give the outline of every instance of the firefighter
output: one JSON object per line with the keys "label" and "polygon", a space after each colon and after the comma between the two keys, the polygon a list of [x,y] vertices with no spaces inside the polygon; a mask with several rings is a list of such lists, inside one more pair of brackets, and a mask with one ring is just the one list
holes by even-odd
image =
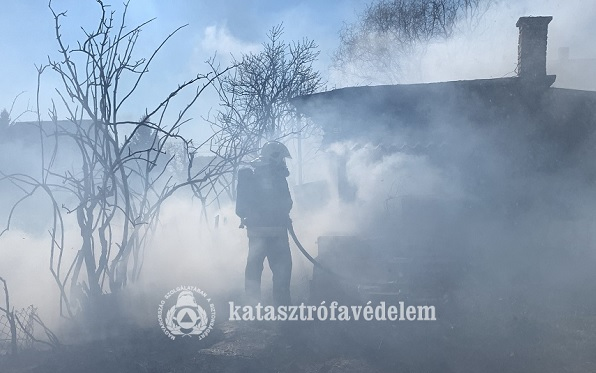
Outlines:
{"label": "firefighter", "polygon": [[239,170],[236,207],[236,213],[241,219],[241,227],[246,226],[249,243],[249,247],[245,275],[245,291],[249,300],[253,302],[260,302],[261,288],[261,279],[265,257],[267,258],[273,277],[273,300],[276,305],[290,305],[290,285],[292,264],[287,229],[291,222],[289,215],[293,203],[286,178],[290,175],[284,158],[292,158],[286,146],[276,141],[270,141],[263,146],[260,152],[260,157],[251,163],[251,167]]}

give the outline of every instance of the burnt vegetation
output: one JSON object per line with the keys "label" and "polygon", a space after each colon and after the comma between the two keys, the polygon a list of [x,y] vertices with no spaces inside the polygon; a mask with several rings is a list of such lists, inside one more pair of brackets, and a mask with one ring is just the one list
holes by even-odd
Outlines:
{"label": "burnt vegetation", "polygon": [[[95,309],[95,300],[105,293],[115,292],[139,278],[143,264],[144,249],[157,222],[162,204],[177,191],[186,187],[200,188],[215,184],[233,159],[213,156],[198,166],[194,162],[197,150],[211,150],[213,136],[197,145],[180,134],[181,128],[190,121],[189,111],[220,73],[199,74],[178,85],[153,107],[149,108],[135,121],[123,119],[121,113],[128,109],[129,101],[142,84],[153,61],[165,44],[185,26],[180,27],[165,37],[148,57],[138,57],[135,48],[142,29],[150,24],[153,19],[134,27],[127,26],[127,3],[120,16],[103,2],[97,1],[98,16],[96,27],[82,30],[82,38],[77,41],[68,40],[61,32],[66,13],[56,11],[50,1],[59,56],[38,67],[37,128],[40,152],[39,171],[36,175],[17,173],[2,173],[2,179],[17,187],[23,194],[10,212],[4,232],[10,228],[12,217],[19,205],[38,192],[46,195],[52,206],[50,234],[50,271],[60,290],[60,314],[71,317],[82,309]],[[51,73],[58,77],[62,85],[56,88],[57,100],[48,111],[49,120],[45,120],[40,106],[43,76]],[[175,177],[169,172],[174,163],[183,168],[182,177]],[[65,227],[73,220],[77,223],[80,238]],[[74,257],[65,254],[65,248],[79,246]],[[73,159],[73,166],[64,168],[64,159]],[[230,155],[224,151],[218,151],[218,155]],[[180,103],[183,92],[186,101]],[[62,115],[67,120],[57,120]]]}
{"label": "burnt vegetation", "polygon": [[232,68],[220,75],[221,68],[217,63],[215,58],[208,62],[213,72],[217,77],[214,83],[214,87],[220,99],[220,108],[209,121],[215,134],[216,142],[224,149],[235,152],[228,157],[237,160],[232,171],[224,182],[229,199],[235,199],[235,190],[237,170],[243,162],[255,158],[261,145],[268,140],[282,140],[297,136],[301,137],[307,135],[313,128],[302,121],[291,101],[295,97],[315,93],[323,87],[323,81],[320,74],[313,66],[319,55],[318,47],[314,41],[306,39],[294,42],[287,42],[283,39],[284,25],[280,24],[270,29],[260,52],[246,54],[233,61]]}
{"label": "burnt vegetation", "polygon": [[491,5],[492,0],[383,0],[370,3],[358,16],[355,22],[344,25],[339,34],[339,46],[333,56],[334,68],[351,78],[356,79],[366,84],[377,80],[379,76],[389,83],[399,82],[403,73],[402,68],[405,60],[420,52],[430,42],[441,41],[451,38],[460,28],[474,28]]}
{"label": "burnt vegetation", "polygon": [[[27,137],[37,156],[34,172],[0,171],[0,182],[19,193],[8,212],[0,235],[8,236],[19,216],[48,213],[43,240],[49,252],[49,271],[60,296],[53,300],[78,344],[63,344],[36,314],[17,310],[6,281],[0,276],[0,338],[6,352],[23,358],[10,361],[9,371],[102,371],[327,372],[366,372],[543,371],[551,369],[593,372],[596,341],[594,322],[593,228],[594,216],[587,201],[592,200],[595,170],[592,164],[596,96],[591,92],[551,88],[553,76],[518,77],[424,84],[352,87],[322,92],[325,82],[314,66],[320,52],[314,40],[285,41],[283,24],[272,27],[259,51],[235,57],[230,66],[221,66],[216,56],[206,62],[204,71],[162,93],[156,104],[140,109],[134,99],[154,77],[150,72],[169,42],[185,29],[183,25],[156,42],[148,55],[138,55],[142,31],[154,25],[152,20],[130,27],[125,2],[121,13],[96,0],[97,22],[74,37],[63,32],[68,15],[49,3],[59,53],[37,67],[38,89],[35,107],[18,114],[14,109],[0,111],[0,130],[12,129],[25,112],[36,114]],[[228,300],[236,300],[238,288],[214,293],[219,322],[208,338],[181,338],[170,342],[155,321],[156,302],[139,302],[125,291],[142,281],[153,238],[167,203],[182,193],[184,203],[200,202],[201,222],[210,229],[209,213],[225,209],[236,198],[237,170],[254,159],[267,140],[297,141],[300,168],[300,140],[317,130],[324,132],[321,144],[336,194],[322,193],[327,181],[311,184],[312,208],[294,219],[301,232],[315,228],[319,268],[294,273],[293,280],[310,292],[300,300],[312,306],[337,301],[350,306],[382,301],[436,306],[437,318],[430,323],[371,321],[284,323],[227,322]],[[370,3],[355,23],[344,26],[334,59],[335,67],[365,83],[381,78],[385,83],[400,81],[404,61],[431,43],[451,39],[463,28],[475,28],[493,0],[382,0]],[[229,274],[201,252],[195,257],[174,258],[191,263],[191,277],[215,267],[214,283]],[[209,89],[216,96],[218,107],[204,119],[191,117]],[[145,329],[127,319],[139,306],[149,310],[152,324]],[[49,108],[42,107],[45,76],[59,79]],[[200,120],[205,130],[199,142],[185,135],[184,129]],[[50,352],[25,352],[21,340],[42,345]],[[49,210],[21,211],[43,199]],[[166,276],[181,270],[177,267],[167,267]],[[172,257],[184,251],[171,247]]]}
{"label": "burnt vegetation", "polygon": [[[207,218],[207,206],[235,199],[236,172],[242,162],[253,159],[261,144],[266,140],[283,138],[303,131],[290,98],[311,93],[322,87],[321,75],[312,67],[318,56],[317,45],[309,39],[289,44],[282,40],[283,25],[272,27],[262,51],[241,56],[228,67],[221,67],[214,58],[208,62],[206,74],[200,73],[176,86],[152,107],[145,108],[136,121],[121,113],[135,111],[134,98],[145,86],[152,64],[164,46],[186,26],[179,27],[163,38],[148,56],[138,56],[137,43],[143,30],[153,24],[154,18],[131,28],[127,20],[128,2],[124,4],[120,14],[100,0],[96,4],[97,19],[94,27],[81,29],[79,40],[62,33],[67,11],[57,11],[51,1],[48,6],[53,18],[58,54],[36,68],[38,85],[35,110],[26,110],[35,114],[38,119],[27,125],[29,145],[37,148],[37,172],[0,172],[1,180],[22,193],[8,213],[2,235],[9,231],[20,208],[41,194],[51,207],[49,234],[49,268],[60,294],[60,314],[70,319],[82,313],[92,318],[101,317],[106,307],[106,295],[116,293],[139,278],[142,272],[146,248],[158,223],[162,205],[178,191],[185,190],[201,202],[203,218]],[[196,120],[189,115],[208,88],[214,88],[221,101],[219,110],[215,116],[206,120],[208,135],[198,143],[182,134],[182,128]],[[59,82],[49,109],[41,108],[45,98],[44,77],[52,74]],[[3,110],[0,116],[4,127],[8,128],[25,113],[11,118],[12,110]],[[73,257],[70,247],[78,247]]]}

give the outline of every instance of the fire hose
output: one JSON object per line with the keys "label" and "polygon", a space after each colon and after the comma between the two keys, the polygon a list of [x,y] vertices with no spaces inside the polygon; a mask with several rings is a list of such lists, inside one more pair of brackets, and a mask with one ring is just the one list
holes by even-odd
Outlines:
{"label": "fire hose", "polygon": [[[340,279],[346,280],[346,277],[338,274],[332,270],[327,267],[323,265],[310,255],[306,249],[303,246],[299,240],[294,230],[293,225],[290,219],[288,224],[287,229],[294,242],[302,254],[316,267],[327,273]],[[242,219],[239,228],[243,229],[246,228],[245,219]]]}
{"label": "fire hose", "polygon": [[300,251],[314,266],[329,274],[341,279],[345,279],[345,277],[340,275],[336,273],[313,258],[303,246],[300,242],[298,238],[295,233],[292,222],[290,221],[287,228],[288,231],[293,240]]}

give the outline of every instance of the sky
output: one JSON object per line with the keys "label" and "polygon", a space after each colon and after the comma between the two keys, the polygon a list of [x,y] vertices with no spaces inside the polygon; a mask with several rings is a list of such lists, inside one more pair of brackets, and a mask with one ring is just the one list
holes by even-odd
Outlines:
{"label": "sky", "polygon": [[[231,54],[238,57],[243,53],[258,50],[270,28],[284,22],[286,40],[313,39],[321,48],[321,57],[317,67],[325,68],[337,41],[337,34],[343,22],[352,19],[356,10],[362,7],[363,3],[356,0],[324,1],[278,1],[270,0],[250,1],[210,1],[176,0],[166,2],[151,0],[131,0],[128,12],[128,25],[135,25],[153,18],[157,19],[144,28],[137,46],[139,55],[149,53],[172,31],[182,25],[189,24],[169,41],[154,62],[154,68],[148,77],[149,85],[142,88],[156,93],[170,90],[179,83],[199,73],[208,71],[205,61],[217,53],[224,63],[229,62]],[[37,74],[35,66],[47,63],[48,55],[55,56],[57,49],[53,19],[46,0],[6,1],[0,14],[0,47],[4,56],[0,71],[0,107],[10,108],[12,101],[19,93],[24,92],[18,99],[13,113],[17,113],[34,104]],[[83,35],[79,26],[93,27],[100,9],[94,0],[53,0],[52,5],[57,12],[67,10],[67,17],[63,19],[62,33],[72,44]],[[50,92],[53,84],[57,83],[47,74],[43,82]],[[114,2],[112,8],[120,14],[122,2]]]}
{"label": "sky", "polygon": [[[153,18],[157,18],[144,28],[137,46],[138,55],[148,55],[172,31],[182,25],[189,24],[170,40],[158,55],[132,106],[124,110],[125,119],[138,119],[144,108],[155,104],[180,83],[196,75],[208,71],[205,61],[216,54],[225,66],[233,56],[239,57],[243,53],[258,51],[270,28],[280,23],[284,24],[286,41],[306,39],[314,40],[319,46],[320,57],[315,66],[322,74],[329,89],[363,83],[330,74],[331,57],[339,42],[338,34],[343,24],[355,20],[357,12],[362,11],[368,2],[360,0],[306,1],[285,1],[266,0],[252,1],[230,0],[226,1],[176,0],[169,1],[145,0],[131,0],[128,13],[128,25],[135,25]],[[517,17],[525,15],[553,15],[554,19],[549,28],[549,60],[556,58],[558,47],[569,47],[571,58],[596,58],[596,47],[589,43],[586,35],[595,34],[596,1],[533,0],[519,1],[500,0],[488,11],[480,25],[470,33],[462,35],[445,44],[431,45],[425,55],[403,79],[403,83],[499,77],[513,75],[517,59]],[[21,93],[13,110],[13,118],[27,109],[34,109],[37,77],[36,67],[48,62],[48,56],[56,56],[57,49],[53,19],[46,0],[6,1],[0,16],[0,49],[3,55],[0,70],[0,107],[9,109],[14,99]],[[99,8],[94,0],[55,0],[51,2],[56,12],[68,11],[61,30],[70,46],[82,37],[81,27],[91,28],[96,22]],[[51,74],[45,73],[42,79],[42,97],[41,111],[44,116],[55,87],[61,83]],[[192,117],[201,117],[218,103],[207,94],[198,104]],[[113,8],[119,15],[122,8],[121,2],[114,2]],[[565,84],[565,77],[560,77],[557,82]],[[22,118],[31,118],[33,114],[29,113]]]}

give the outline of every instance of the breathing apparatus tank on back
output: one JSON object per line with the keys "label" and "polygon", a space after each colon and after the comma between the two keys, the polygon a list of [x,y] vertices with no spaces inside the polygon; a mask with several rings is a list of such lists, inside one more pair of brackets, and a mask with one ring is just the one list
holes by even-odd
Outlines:
{"label": "breathing apparatus tank on back", "polygon": [[259,157],[250,163],[250,167],[243,167],[238,172],[236,194],[236,213],[241,219],[240,228],[244,228],[251,214],[259,210],[262,205],[266,202],[267,194],[263,187],[262,182],[257,175],[259,167],[278,168],[284,177],[288,177],[289,173],[285,164],[285,158],[291,158],[289,151],[285,145],[277,141],[268,141],[261,149]]}

